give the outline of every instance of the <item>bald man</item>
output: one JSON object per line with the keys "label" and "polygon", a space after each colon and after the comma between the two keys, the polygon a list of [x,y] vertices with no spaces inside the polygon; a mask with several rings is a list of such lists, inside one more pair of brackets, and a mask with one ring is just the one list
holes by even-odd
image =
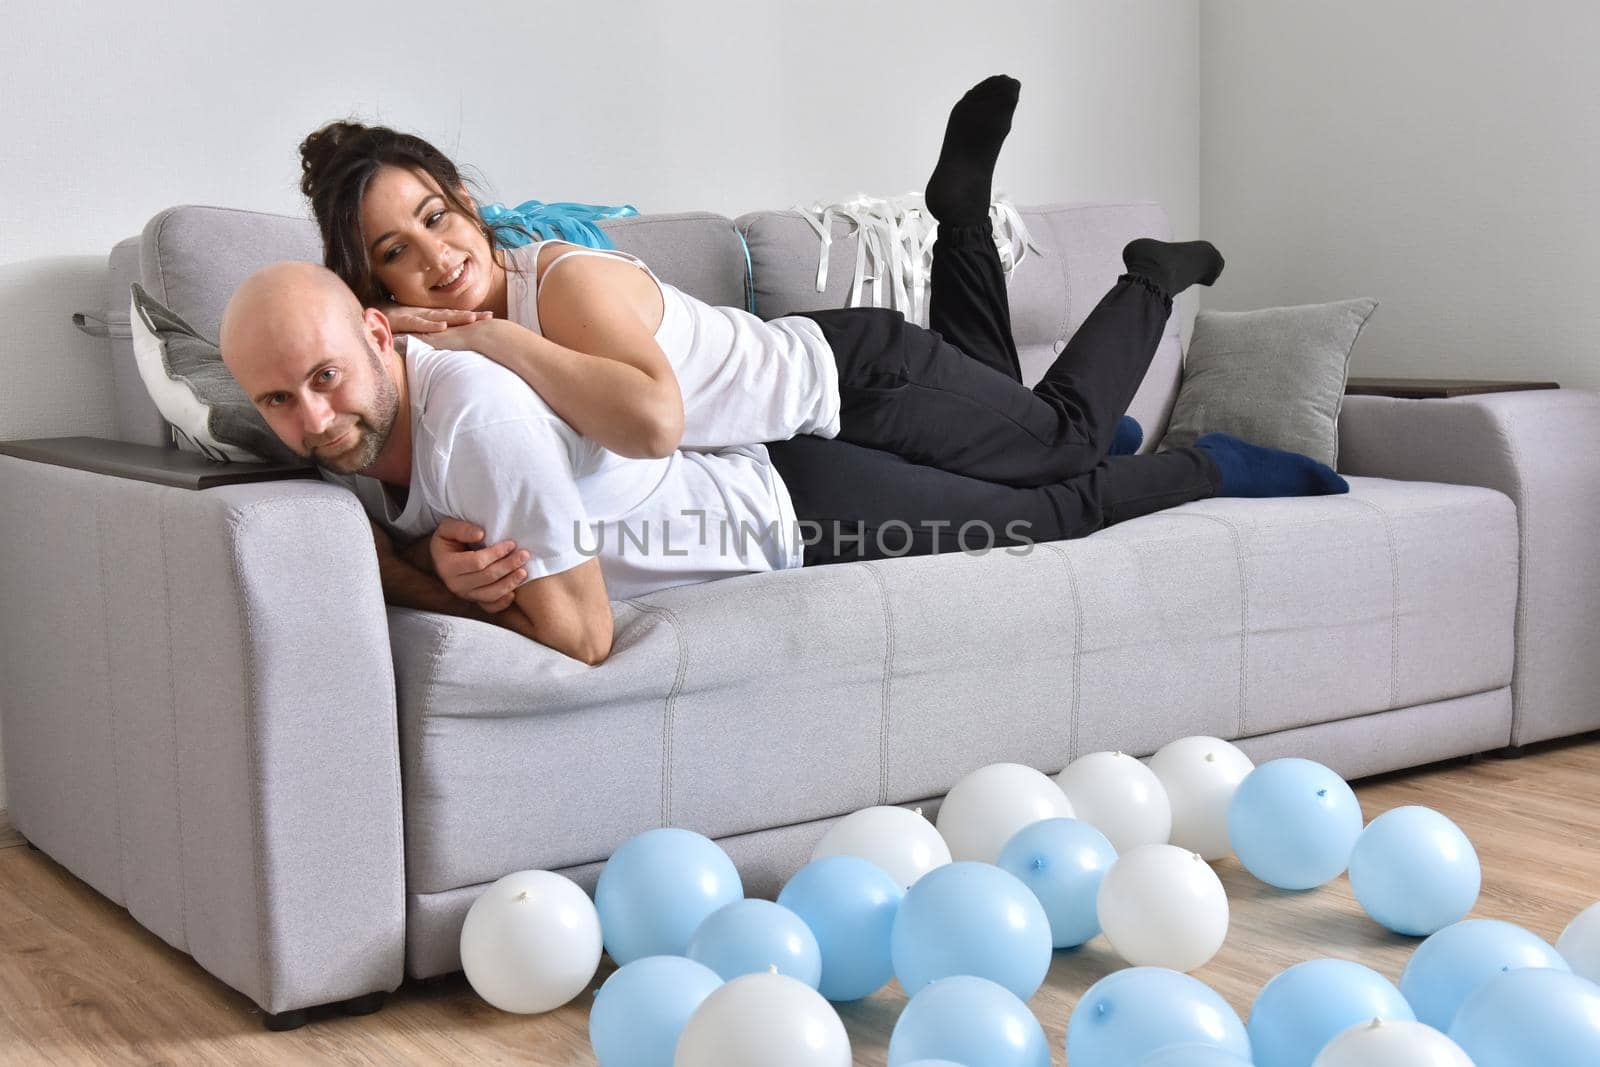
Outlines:
{"label": "bald man", "polygon": [[[311,263],[279,263],[255,273],[236,291],[225,312],[221,334],[223,360],[280,440],[356,493],[373,519],[386,595],[394,603],[484,618],[592,665],[609,655],[614,627],[609,601],[670,586],[801,565],[802,554],[789,497],[761,445],[651,459],[626,459],[579,435],[515,374],[475,353],[436,349],[415,337],[395,338],[383,313],[362,307],[336,275]],[[459,599],[426,574],[429,537],[451,517],[477,525],[493,543],[483,557],[516,585],[509,608],[491,613]],[[520,547],[520,555],[494,556],[505,541]],[[411,543],[404,555],[395,552],[390,533]]]}

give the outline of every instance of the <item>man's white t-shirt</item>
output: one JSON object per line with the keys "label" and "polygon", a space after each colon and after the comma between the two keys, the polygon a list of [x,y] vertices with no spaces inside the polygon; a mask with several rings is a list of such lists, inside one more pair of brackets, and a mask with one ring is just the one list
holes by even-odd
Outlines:
{"label": "man's white t-shirt", "polygon": [[325,478],[353,489],[373,519],[406,541],[431,534],[443,517],[457,517],[482,527],[489,545],[509,538],[529,553],[528,580],[559,574],[597,556],[611,600],[627,599],[677,585],[801,566],[802,550],[789,493],[761,444],[708,452],[680,451],[661,459],[630,459],[616,455],[572,429],[518,376],[477,353],[435,349],[412,335],[397,339],[406,361],[412,417],[412,482],[401,504],[395,492],[371,477],[323,472]]}

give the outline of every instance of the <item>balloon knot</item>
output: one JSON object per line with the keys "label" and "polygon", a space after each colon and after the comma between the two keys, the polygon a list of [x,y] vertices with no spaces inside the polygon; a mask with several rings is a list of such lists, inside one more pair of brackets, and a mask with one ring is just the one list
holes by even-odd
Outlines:
{"label": "balloon knot", "polygon": [[514,902],[525,902],[528,898],[528,892],[523,889],[517,896],[513,898]]}
{"label": "balloon knot", "polygon": [[1316,795],[1320,798],[1326,798],[1328,790],[1325,788],[1318,790]]}
{"label": "balloon knot", "polygon": [[1216,758],[1215,754],[1208,752],[1204,757],[1205,762],[1215,762]]}

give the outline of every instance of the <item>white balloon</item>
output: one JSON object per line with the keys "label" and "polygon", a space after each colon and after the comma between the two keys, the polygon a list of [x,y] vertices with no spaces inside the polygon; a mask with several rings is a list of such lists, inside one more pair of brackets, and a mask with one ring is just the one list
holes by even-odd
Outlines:
{"label": "white balloon", "polygon": [[525,1013],[548,1012],[570,1001],[587,986],[596,974],[602,950],[602,935],[597,909],[587,894],[569,878],[544,870],[527,870],[506,875],[489,886],[470,906],[460,936],[460,957],[469,984],[485,1001],[506,1012]]}
{"label": "white balloon", "polygon": [[1229,908],[1224,888],[1214,871],[1199,855],[1169,844],[1142,845],[1120,856],[1104,875],[1097,896],[1097,913],[1103,931],[1115,951],[1132,965],[1164,967],[1186,973],[1208,962],[1223,944],[1229,925]]}
{"label": "white balloon", "polygon": [[1150,758],[1149,768],[1163,784],[1169,798],[1172,817],[1170,843],[1199,854],[1209,862],[1232,855],[1227,826],[1227,811],[1239,784],[1254,768],[1253,762],[1236,746],[1214,737],[1192,736],[1169,743]]}
{"label": "white balloon", "polygon": [[1325,1046],[1311,1067],[1473,1067],[1472,1061],[1456,1042],[1434,1028],[1415,1020],[1376,1019],[1357,1024],[1343,1031]]}
{"label": "white balloon", "polygon": [[876,806],[857,811],[839,820],[824,834],[811,853],[812,861],[834,855],[851,855],[874,863],[904,888],[908,888],[930,869],[951,862],[950,850],[934,825],[917,811],[893,806]]}
{"label": "white balloon", "polygon": [[1033,768],[1011,763],[996,763],[977,769],[958,781],[945,797],[937,817],[937,829],[946,842],[954,860],[994,863],[1004,845],[1019,829],[1045,819],[1074,817],[1074,808],[1059,786],[1049,777]]}
{"label": "white balloon", "polygon": [[1555,947],[1557,951],[1569,965],[1574,973],[1593,982],[1600,983],[1600,901],[1588,907],[1571,921],[1557,940]]}
{"label": "white balloon", "polygon": [[1078,819],[1088,822],[1103,833],[1119,854],[1143,845],[1168,843],[1174,814],[1162,781],[1138,759],[1119,752],[1098,752],[1079,757],[1057,775],[1056,782],[1071,803]]}
{"label": "white balloon", "polygon": [[844,1025],[831,1005],[815,990],[796,979],[772,971],[739,976],[711,992],[690,1017],[679,1038],[673,1062],[674,1067],[726,1067],[733,1064],[758,1064],[762,1067],[851,1067],[852,1053]]}

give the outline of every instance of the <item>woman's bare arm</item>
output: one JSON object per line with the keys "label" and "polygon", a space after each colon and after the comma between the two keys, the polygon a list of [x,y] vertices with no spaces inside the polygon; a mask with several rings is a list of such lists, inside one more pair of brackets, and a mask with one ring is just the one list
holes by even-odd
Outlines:
{"label": "woman's bare arm", "polygon": [[601,257],[576,257],[542,284],[539,305],[542,336],[516,323],[490,318],[430,335],[429,343],[481,352],[521,376],[574,429],[620,455],[635,458],[659,458],[675,451],[682,437],[684,415],[681,395],[670,363],[618,286],[618,271],[638,271],[637,266]]}

